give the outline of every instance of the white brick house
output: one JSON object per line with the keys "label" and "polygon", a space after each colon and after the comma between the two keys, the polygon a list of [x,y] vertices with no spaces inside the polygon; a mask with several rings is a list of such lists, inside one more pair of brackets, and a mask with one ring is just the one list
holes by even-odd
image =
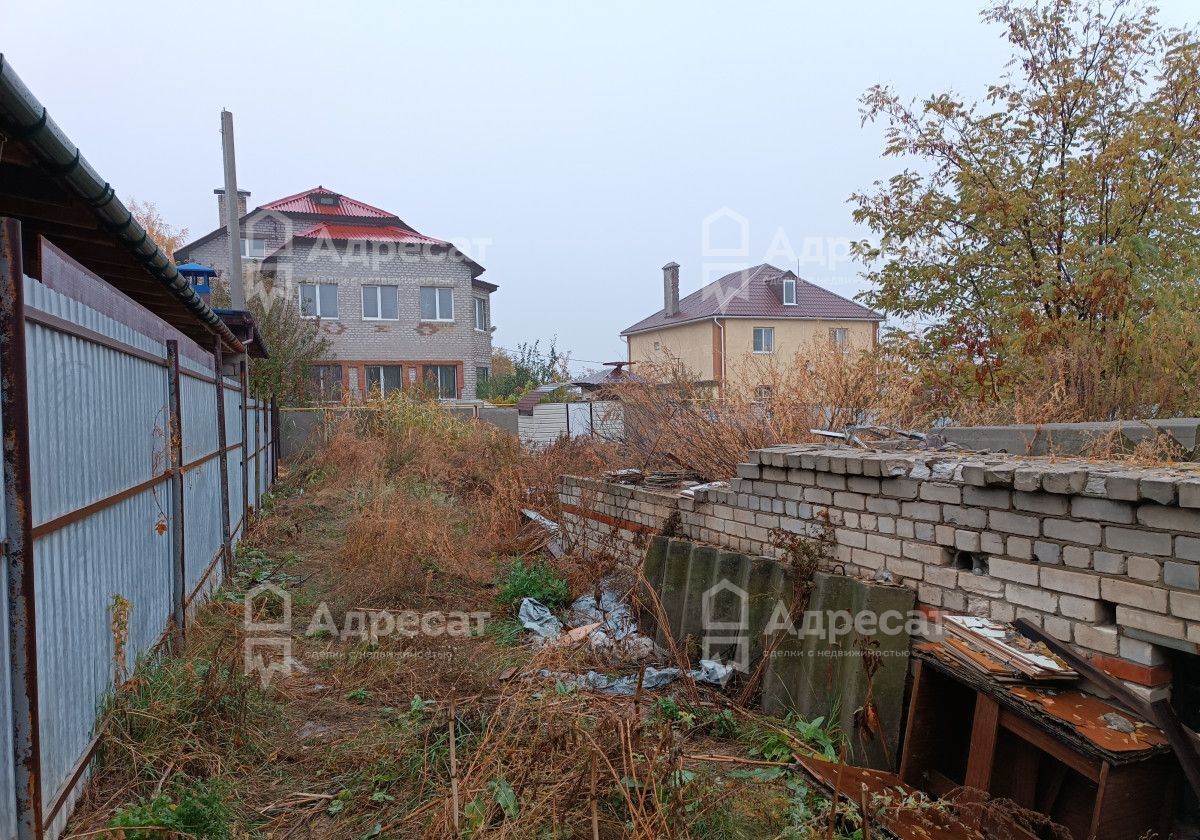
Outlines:
{"label": "white brick house", "polygon": [[[319,187],[246,211],[247,193],[238,194],[244,268],[267,279],[273,292],[287,295],[306,317],[319,318],[332,352],[314,371],[315,384],[327,399],[344,392],[358,397],[375,388],[383,392],[424,383],[445,398],[475,399],[477,382],[489,375],[492,348],[491,295],[499,287],[478,278],[485,270],[450,243],[424,236],[393,214]],[[228,239],[224,225],[223,190],[217,190],[221,227],[176,251],[177,262],[196,262],[216,268],[220,276],[228,260]],[[264,293],[264,289],[247,289],[247,294]]]}

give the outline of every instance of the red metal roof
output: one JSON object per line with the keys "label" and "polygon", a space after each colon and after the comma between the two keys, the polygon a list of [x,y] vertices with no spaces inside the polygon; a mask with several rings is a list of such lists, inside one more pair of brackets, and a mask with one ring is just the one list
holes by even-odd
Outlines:
{"label": "red metal roof", "polygon": [[[752,317],[776,319],[793,318],[802,319],[883,321],[884,317],[864,306],[797,277],[794,273],[766,264],[762,264],[726,275],[680,300],[678,313],[668,317],[663,309],[622,331],[621,335],[717,317]],[[783,280],[789,277],[796,279],[796,305],[784,305],[782,299]]]}
{"label": "red metal roof", "polygon": [[396,226],[358,225],[321,222],[297,234],[296,238],[315,239],[323,237],[341,241],[377,241],[410,244],[449,245],[447,242],[423,235],[414,231]]}
{"label": "red metal roof", "polygon": [[[347,218],[398,219],[395,215],[383,210],[329,190],[321,186],[263,205],[262,208],[286,213],[297,213]],[[325,205],[317,203],[313,198],[319,195],[335,196],[339,199],[337,205]]]}

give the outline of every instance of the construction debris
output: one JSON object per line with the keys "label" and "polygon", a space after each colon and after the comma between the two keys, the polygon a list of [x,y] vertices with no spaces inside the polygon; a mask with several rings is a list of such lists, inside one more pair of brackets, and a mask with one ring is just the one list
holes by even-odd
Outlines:
{"label": "construction debris", "polygon": [[704,484],[694,485],[686,488],[681,491],[680,495],[691,498],[699,491],[717,490],[728,489],[729,485],[728,481],[713,481]]}
{"label": "construction debris", "polygon": [[[520,536],[530,536],[524,547],[528,553],[540,550],[544,550],[556,559],[561,558],[563,554],[560,525],[539,512],[530,508],[522,508],[520,512],[523,523]],[[531,532],[537,532],[535,537]]]}
{"label": "construction debris", "polygon": [[943,649],[958,661],[1000,682],[1075,682],[1080,676],[1043,644],[1029,640],[1010,625],[988,619],[971,616],[947,616],[944,620],[944,628],[947,634],[943,641]]}
{"label": "construction debris", "polygon": [[959,450],[964,448],[948,439],[943,435],[935,431],[928,434],[883,426],[867,425],[847,425],[844,432],[814,428],[809,430],[810,434],[844,441],[849,444],[863,449],[897,451],[933,450]]}
{"label": "construction debris", "polygon": [[644,471],[634,468],[627,468],[603,472],[604,478],[611,482],[625,485],[642,486],[654,490],[668,490],[675,489],[682,485],[693,487],[703,481],[703,477],[694,470],[664,470]]}

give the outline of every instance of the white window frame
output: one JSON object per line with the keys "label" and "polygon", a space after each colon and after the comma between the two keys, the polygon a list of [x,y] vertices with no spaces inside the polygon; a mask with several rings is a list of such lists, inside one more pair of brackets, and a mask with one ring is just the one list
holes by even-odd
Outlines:
{"label": "white window frame", "polygon": [[[399,321],[399,292],[398,287],[384,284],[366,284],[361,287],[361,305],[362,321]],[[396,316],[391,318],[383,316],[382,299],[382,288],[391,288],[396,290]],[[371,317],[366,315],[366,302],[368,290],[374,290],[376,309],[379,315]]]}
{"label": "white window frame", "polygon": [[845,350],[849,348],[849,341],[850,337],[848,328],[843,327],[841,328],[829,328],[830,345],[838,349]]}
{"label": "white window frame", "polygon": [[[774,353],[774,326],[758,326],[753,328],[752,335],[752,353],[758,355],[769,355]],[[762,349],[756,349],[760,344],[759,340],[760,332],[763,339],[761,343]]]}
{"label": "white window frame", "polygon": [[[454,301],[453,288],[445,286],[422,286],[418,295],[423,295],[425,289],[431,289],[435,290],[434,300],[436,317],[432,318],[426,318],[423,311],[422,300],[418,300],[421,321],[430,322],[448,323],[455,321],[454,312]],[[449,317],[444,317],[441,308],[441,290],[449,291],[450,308]]]}
{"label": "white window frame", "polygon": [[[240,240],[241,254],[242,258],[260,260],[266,258],[266,240],[253,237],[242,237]],[[252,249],[252,243],[258,243],[261,247],[261,254],[256,255],[251,253]]]}
{"label": "white window frame", "polygon": [[796,295],[797,289],[796,279],[787,278],[783,282],[783,304],[786,306],[793,306],[797,305]]}
{"label": "white window frame", "polygon": [[487,299],[477,296],[473,298],[474,302],[474,308],[475,330],[481,332],[486,332],[488,328],[488,324]]}
{"label": "white window frame", "polygon": [[[336,283],[317,283],[297,283],[297,296],[298,310],[302,319],[338,320],[337,311],[339,307]],[[324,286],[330,286],[334,288],[334,299],[335,315],[326,315],[320,312],[321,300],[320,288]],[[315,299],[318,310],[316,314],[306,314],[303,307],[303,289],[307,287],[317,288]]]}

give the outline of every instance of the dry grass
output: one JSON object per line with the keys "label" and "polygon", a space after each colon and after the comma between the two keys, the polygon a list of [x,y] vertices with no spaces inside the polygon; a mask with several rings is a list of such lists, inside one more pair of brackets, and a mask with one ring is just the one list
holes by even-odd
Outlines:
{"label": "dry grass", "polygon": [[432,401],[399,394],[341,420],[329,442],[304,468],[308,475],[321,477],[320,491],[330,503],[345,504],[348,497],[356,515],[346,526],[344,543],[334,559],[335,566],[354,584],[344,591],[366,606],[397,605],[396,597],[425,591],[429,576],[446,576],[478,584],[495,576],[494,558],[521,549],[521,508],[532,508],[556,520],[558,516],[558,479],[561,474],[594,475],[616,463],[619,455],[616,445],[587,439],[563,440],[536,453],[523,449],[515,437],[489,424],[456,419]]}
{"label": "dry grass", "polygon": [[646,381],[621,385],[615,390],[625,406],[627,444],[637,457],[639,467],[696,470],[709,481],[729,477],[750,450],[779,443],[800,443],[819,440],[809,432],[814,428],[839,430],[850,424],[886,422],[907,427],[921,417],[910,392],[897,387],[900,377],[889,376],[893,363],[878,353],[844,352],[818,343],[788,361],[767,357],[753,359],[730,373],[730,380],[718,394],[712,386],[696,384],[693,376],[674,361],[660,366],[639,366],[637,373]]}

